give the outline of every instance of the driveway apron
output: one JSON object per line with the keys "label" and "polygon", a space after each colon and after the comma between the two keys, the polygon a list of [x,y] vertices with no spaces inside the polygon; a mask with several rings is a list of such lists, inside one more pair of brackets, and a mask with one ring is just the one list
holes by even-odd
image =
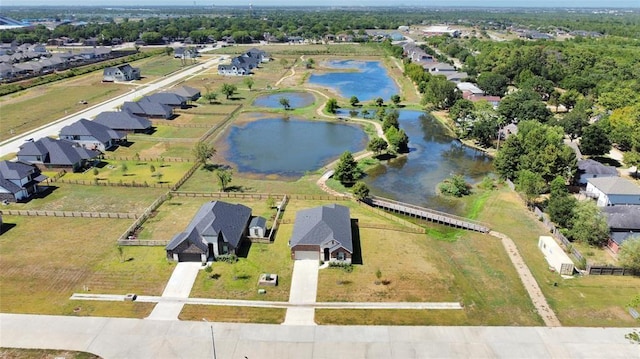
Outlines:
{"label": "driveway apron", "polygon": [[292,279],[291,283],[289,303],[295,305],[287,310],[284,325],[315,325],[314,319],[315,311],[313,307],[294,307],[297,305],[314,304],[316,301],[318,276],[319,264],[318,260],[295,260],[294,265]]}
{"label": "driveway apron", "polygon": [[[198,273],[202,266],[201,262],[178,262],[166,286],[162,295],[163,298],[188,298]],[[162,320],[177,320],[185,302],[177,301],[175,302],[158,302],[147,319]]]}

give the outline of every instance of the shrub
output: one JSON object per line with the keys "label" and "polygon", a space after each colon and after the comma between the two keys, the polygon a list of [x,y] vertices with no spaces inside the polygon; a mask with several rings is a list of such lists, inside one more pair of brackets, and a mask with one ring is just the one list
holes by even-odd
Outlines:
{"label": "shrub", "polygon": [[234,263],[238,261],[238,257],[234,254],[229,254],[225,255],[221,255],[216,257],[216,260],[222,262],[230,263]]}

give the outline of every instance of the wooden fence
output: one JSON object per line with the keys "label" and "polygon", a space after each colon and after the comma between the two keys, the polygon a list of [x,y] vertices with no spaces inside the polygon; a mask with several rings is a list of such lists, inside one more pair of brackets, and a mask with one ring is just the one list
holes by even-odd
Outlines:
{"label": "wooden fence", "polygon": [[160,246],[164,247],[171,241],[169,240],[149,240],[127,239],[119,239],[118,241],[118,245],[127,246]]}
{"label": "wooden fence", "polygon": [[201,197],[206,198],[237,198],[246,199],[265,200],[269,198],[274,198],[278,197],[285,196],[284,194],[255,193],[229,192],[198,192],[178,191],[174,191],[170,193],[177,197],[186,197],[197,198]]}
{"label": "wooden fence", "polygon": [[149,158],[135,157],[119,156],[115,156],[106,154],[102,157],[107,160],[120,161],[127,161],[150,162],[175,162],[173,163],[180,162],[193,162],[193,160],[181,158],[173,157],[165,157]]}
{"label": "wooden fence", "polygon": [[370,206],[367,204],[360,201],[356,201],[360,206],[366,208],[371,211],[385,218],[393,220],[398,223],[412,230],[416,233],[426,233],[426,228],[423,227],[411,222],[399,217],[384,210],[374,207]]}
{"label": "wooden fence", "polygon": [[212,127],[207,131],[200,137],[199,141],[207,141],[212,134],[225,126],[232,120],[235,115],[243,106],[242,104],[239,104],[233,111],[229,113],[225,120],[218,124]]}
{"label": "wooden fence", "polygon": [[127,240],[135,239],[135,233],[140,229],[142,225],[161,204],[171,197],[170,193],[166,193],[155,200],[136,220],[119,238],[119,242]]}
{"label": "wooden fence", "polygon": [[145,181],[140,183],[134,181],[132,182],[118,182],[102,181],[88,180],[66,179],[60,178],[56,180],[51,182],[71,184],[79,185],[92,186],[119,187],[147,188],[172,188],[172,185],[168,184],[149,183]]}
{"label": "wooden fence", "polygon": [[549,230],[552,235],[564,245],[566,251],[570,252],[580,263],[586,264],[586,259],[556,227],[547,215],[538,207],[534,207],[534,213],[542,222]]}
{"label": "wooden fence", "polygon": [[123,219],[137,219],[138,215],[134,213],[120,213],[98,212],[67,211],[58,211],[36,210],[21,210],[3,209],[2,212],[5,215],[40,217],[66,217],[89,218],[100,218]]}

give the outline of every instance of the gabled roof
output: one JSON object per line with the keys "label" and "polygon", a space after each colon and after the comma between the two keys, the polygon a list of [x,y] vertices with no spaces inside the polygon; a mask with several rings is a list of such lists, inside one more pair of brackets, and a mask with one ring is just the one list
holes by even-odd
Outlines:
{"label": "gabled roof", "polygon": [[101,154],[97,151],[89,150],[71,141],[53,139],[48,137],[44,137],[34,142],[27,142],[21,146],[17,154],[18,158],[22,156],[43,156],[43,163],[54,165],[70,166],[85,160],[95,158]]}
{"label": "gabled roof", "polygon": [[619,176],[618,172],[615,167],[611,166],[606,166],[601,163],[591,159],[586,159],[584,160],[580,160],[577,162],[578,170],[586,174],[602,175]]}
{"label": "gabled roof", "polygon": [[186,98],[175,93],[167,92],[162,92],[143,97],[139,102],[147,101],[173,106],[180,106],[186,102]]}
{"label": "gabled roof", "polygon": [[608,195],[640,195],[640,187],[634,183],[626,179],[619,177],[599,177],[597,178],[593,178],[587,179],[587,181],[604,193]]}
{"label": "gabled roof", "polygon": [[126,110],[124,111],[117,111],[103,112],[97,115],[94,122],[108,127],[112,129],[121,130],[144,130],[152,127],[152,122],[146,118],[134,114]]}
{"label": "gabled roof", "polygon": [[292,235],[290,241],[290,247],[307,244],[310,245],[320,245],[329,240],[335,240],[341,244],[344,248],[353,254],[353,245],[351,231],[350,211],[348,207],[335,204],[331,204],[298,211],[297,213]]}
{"label": "gabled roof", "polygon": [[240,204],[234,204],[218,201],[214,201],[203,204],[187,227],[185,231],[175,236],[165,249],[172,250],[185,241],[188,241],[200,247],[202,245],[206,246],[202,241],[202,236],[212,237],[217,238],[220,234],[232,247],[237,248],[244,233],[251,214],[250,208]]}
{"label": "gabled roof", "polygon": [[249,224],[249,228],[254,227],[266,228],[266,219],[263,217],[257,216],[252,218]]}
{"label": "gabled roof", "polygon": [[60,131],[60,136],[91,136],[103,143],[107,143],[111,140],[118,140],[124,138],[125,134],[114,130],[102,124],[85,119],[81,119],[67,126],[63,127]]}
{"label": "gabled roof", "polygon": [[187,86],[183,86],[167,92],[172,93],[173,93],[186,98],[192,98],[197,95],[199,95],[201,91],[195,88]]}
{"label": "gabled roof", "polygon": [[125,102],[122,106],[123,111],[128,111],[134,114],[140,115],[153,116],[160,116],[166,118],[171,118],[173,111],[171,107],[166,105],[155,102],[153,102],[146,100],[148,101],[130,102]]}
{"label": "gabled roof", "polygon": [[19,161],[14,162],[5,160],[5,161],[0,162],[0,178],[11,180],[19,180],[24,178],[28,176],[35,171],[35,167],[31,164],[25,162]]}
{"label": "gabled roof", "polygon": [[618,205],[616,206],[612,206],[602,207],[601,210],[607,218],[607,223],[612,230],[635,230],[640,232],[640,206],[636,205]]}

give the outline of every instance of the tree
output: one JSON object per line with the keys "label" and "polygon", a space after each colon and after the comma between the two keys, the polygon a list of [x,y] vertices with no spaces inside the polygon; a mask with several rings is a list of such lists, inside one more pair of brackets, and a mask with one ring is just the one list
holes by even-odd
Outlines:
{"label": "tree", "polygon": [[246,85],[250,92],[251,90],[252,92],[252,88],[254,84],[254,79],[252,77],[248,76],[246,77],[245,77],[243,81],[245,85]]}
{"label": "tree", "polygon": [[205,99],[211,104],[217,100],[218,94],[214,92],[206,92],[204,96]]}
{"label": "tree", "polygon": [[388,144],[383,138],[377,137],[375,138],[374,138],[369,142],[367,146],[367,150],[372,151],[377,156],[379,155],[388,148]]}
{"label": "tree", "polygon": [[588,119],[585,113],[575,109],[570,112],[566,113],[560,122],[560,124],[564,129],[565,133],[569,136],[571,140],[575,139],[581,136],[583,129],[589,125]]}
{"label": "tree", "polygon": [[630,238],[626,239],[622,244],[619,251],[618,255],[618,259],[621,265],[626,268],[631,268],[637,271],[640,271],[640,235],[635,235]]}
{"label": "tree", "polygon": [[383,132],[386,132],[390,127],[394,127],[397,129],[401,128],[400,127],[399,122],[399,113],[396,109],[391,111],[387,112],[384,117],[384,119],[382,125]]}
{"label": "tree", "polygon": [[574,209],[574,215],[571,228],[568,233],[570,238],[589,245],[600,247],[607,243],[609,232],[609,227],[606,219],[594,201],[580,201]]}
{"label": "tree", "polygon": [[485,91],[486,95],[497,96],[504,96],[509,84],[509,78],[501,74],[492,72],[482,72],[477,79],[477,83],[480,88]]}
{"label": "tree", "polygon": [[550,184],[551,192],[547,207],[547,211],[552,221],[562,228],[570,228],[573,217],[573,211],[578,201],[572,196],[570,194],[567,189],[565,179],[558,175]]}
{"label": "tree", "polygon": [[390,99],[391,99],[392,103],[396,106],[398,106],[401,101],[401,99],[400,95],[396,94],[395,94],[393,95],[392,95]]}
{"label": "tree", "polygon": [[116,246],[117,253],[121,263],[123,263],[125,260],[125,254],[123,246],[119,245]]}
{"label": "tree", "polygon": [[124,176],[126,176],[126,175],[128,171],[128,164],[127,166],[126,162],[123,162],[120,167],[120,169]]}
{"label": "tree", "polygon": [[354,195],[357,200],[361,201],[365,199],[369,196],[370,191],[368,187],[364,182],[359,181],[354,184],[352,191]]}
{"label": "tree", "polygon": [[329,98],[326,103],[325,106],[325,111],[329,112],[327,113],[335,114],[337,110],[339,107],[336,99],[334,98]]}
{"label": "tree", "polygon": [[454,105],[449,109],[449,113],[450,117],[453,121],[457,122],[458,119],[463,119],[470,115],[475,110],[474,104],[472,101],[465,99],[461,99],[456,101]]}
{"label": "tree", "polygon": [[545,182],[541,175],[528,170],[523,170],[519,172],[517,181],[516,185],[516,189],[524,194],[526,202],[528,206],[532,206],[535,202],[539,195],[544,192],[545,186]]}
{"label": "tree", "polygon": [[404,130],[400,129],[399,131],[396,127],[390,127],[384,132],[391,147],[394,152],[398,152],[405,153],[409,151],[408,145],[409,139]]}
{"label": "tree", "polygon": [[384,101],[382,97],[379,97],[375,99],[375,102],[376,106],[381,107],[384,105]]}
{"label": "tree", "polygon": [[431,105],[437,109],[449,109],[461,96],[460,92],[459,92],[455,83],[449,81],[443,76],[435,76],[427,83],[422,101],[422,105]]}
{"label": "tree", "polygon": [[215,148],[212,145],[202,141],[198,141],[193,148],[192,152],[197,162],[204,164],[206,163],[208,159],[212,157],[216,152]]}
{"label": "tree", "polygon": [[361,113],[362,117],[366,119],[367,117],[368,119],[369,114],[370,114],[368,110],[367,109],[363,109]]}
{"label": "tree", "polygon": [[226,83],[223,83],[220,92],[224,94],[226,97],[226,99],[229,99],[237,91],[237,87],[234,85]]}
{"label": "tree", "polygon": [[607,153],[611,150],[611,143],[607,135],[603,129],[596,124],[591,125],[583,129],[583,133],[580,142],[580,148],[581,152],[587,155],[603,155]]}
{"label": "tree", "polygon": [[281,97],[279,100],[279,102],[283,107],[285,110],[289,110],[290,108],[290,104],[289,99],[285,97]]}
{"label": "tree", "polygon": [[359,100],[357,96],[351,96],[350,98],[350,102],[351,106],[355,107],[356,106],[357,106],[360,101]]}
{"label": "tree", "polygon": [[216,169],[215,173],[221,192],[225,192],[227,188],[227,186],[232,180],[232,170],[230,169],[218,168],[220,169]]}
{"label": "tree", "polygon": [[441,194],[450,196],[461,197],[470,193],[468,185],[462,175],[454,175],[453,177],[445,179],[444,181],[438,184],[438,188]]}
{"label": "tree", "polygon": [[498,106],[498,113],[499,113],[511,122],[517,123],[524,120],[535,120],[544,123],[548,121],[552,117],[552,113],[547,108],[545,104],[542,100],[539,94],[531,90],[520,90],[509,94],[503,98]]}
{"label": "tree", "polygon": [[153,177],[153,175],[156,171],[156,169],[154,165],[152,163],[149,168],[152,175]]}
{"label": "tree", "polygon": [[624,153],[623,162],[628,166],[635,166],[636,170],[635,171],[634,177],[638,179],[638,172],[640,165],[640,152],[639,152],[635,150],[631,150],[633,151],[626,152]]}
{"label": "tree", "polygon": [[92,172],[94,176],[98,176],[99,175],[99,171],[98,168],[94,167]]}
{"label": "tree", "polygon": [[351,118],[353,118],[357,116],[358,115],[358,111],[357,110],[353,110],[353,109],[349,111],[349,114]]}
{"label": "tree", "polygon": [[334,171],[333,177],[344,185],[353,184],[356,180],[360,178],[362,174],[359,168],[357,163],[350,151],[345,151],[341,156],[338,162]]}
{"label": "tree", "polygon": [[494,164],[495,168],[502,178],[507,179],[515,180],[517,175],[517,171],[520,157],[524,151],[520,140],[517,135],[511,135],[502,145],[502,146],[498,152]]}
{"label": "tree", "polygon": [[289,61],[287,59],[283,58],[281,58],[280,61],[280,63],[283,68],[287,68],[289,64]]}
{"label": "tree", "polygon": [[571,109],[573,108],[580,97],[581,96],[579,92],[573,89],[571,89],[561,94],[559,99],[560,103],[560,104],[564,105],[567,109]]}

